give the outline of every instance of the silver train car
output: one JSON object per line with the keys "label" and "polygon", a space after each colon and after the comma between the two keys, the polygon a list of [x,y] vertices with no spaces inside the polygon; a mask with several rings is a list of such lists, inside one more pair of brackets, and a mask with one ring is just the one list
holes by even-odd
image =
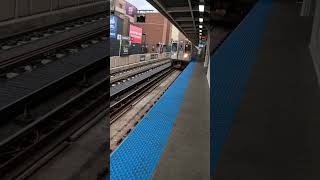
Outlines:
{"label": "silver train car", "polygon": [[171,58],[173,62],[173,65],[176,67],[186,66],[190,61],[192,57],[192,44],[190,41],[184,40],[186,41],[173,41],[171,45]]}

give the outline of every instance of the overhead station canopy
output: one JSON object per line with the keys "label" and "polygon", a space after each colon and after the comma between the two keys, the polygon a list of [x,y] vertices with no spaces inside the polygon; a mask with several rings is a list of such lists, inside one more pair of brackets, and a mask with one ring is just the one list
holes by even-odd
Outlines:
{"label": "overhead station canopy", "polygon": [[226,27],[233,28],[238,25],[254,5],[257,1],[258,0],[212,0],[212,4],[210,7],[211,11],[210,16],[210,22],[211,28],[216,27]]}
{"label": "overhead station canopy", "polygon": [[209,24],[210,19],[209,15],[210,11],[210,0],[146,0],[151,4],[168,19],[172,23],[191,41],[195,44],[198,44],[200,36],[206,36],[208,32],[206,25]]}

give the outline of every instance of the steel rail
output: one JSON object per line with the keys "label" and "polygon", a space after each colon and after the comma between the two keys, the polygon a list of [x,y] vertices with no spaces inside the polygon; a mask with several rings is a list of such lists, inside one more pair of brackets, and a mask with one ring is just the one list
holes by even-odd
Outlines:
{"label": "steel rail", "polygon": [[[106,77],[85,90],[49,112],[28,125],[21,130],[0,143],[0,151],[5,152],[7,149],[7,158],[3,158],[0,167],[0,174],[4,174],[9,169],[14,167],[16,163],[21,161],[37,151],[40,148],[46,145],[59,134],[64,133],[70,127],[80,123],[82,118],[92,111],[98,109],[102,110],[108,108],[109,98],[109,77]],[[17,149],[14,151],[10,153],[11,149]],[[81,125],[87,124],[86,122]]]}
{"label": "steel rail", "polygon": [[111,104],[110,109],[110,114],[111,120],[110,124],[114,123],[117,120],[113,119],[115,116],[115,115],[122,111],[124,109],[138,97],[142,95],[146,92],[152,87],[169,75],[173,70],[172,68],[168,68],[144,80],[141,85],[136,88],[138,89],[135,89],[126,94],[120,99],[115,102],[116,103]]}
{"label": "steel rail", "polygon": [[33,57],[38,56],[45,53],[58,48],[61,48],[69,44],[75,43],[100,34],[105,33],[108,31],[107,27],[103,27],[85,33],[80,36],[76,36],[49,45],[41,48],[39,48],[33,51],[28,51],[27,53],[19,54],[18,56],[7,58],[9,59],[1,59],[0,62],[0,74],[13,67],[21,64],[24,63]]}

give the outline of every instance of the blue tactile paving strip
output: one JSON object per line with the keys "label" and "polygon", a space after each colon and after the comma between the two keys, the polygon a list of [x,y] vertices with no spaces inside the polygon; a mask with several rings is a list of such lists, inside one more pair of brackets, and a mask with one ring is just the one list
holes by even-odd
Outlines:
{"label": "blue tactile paving strip", "polygon": [[189,80],[192,74],[194,63],[193,60],[169,88],[159,100],[129,135],[115,151],[110,155],[110,179],[113,180],[150,179],[163,151],[177,116],[184,98],[185,92],[187,88]]}
{"label": "blue tactile paving strip", "polygon": [[230,35],[215,53],[212,57],[211,69],[211,82],[212,86],[210,90],[211,98],[211,168],[211,175],[213,175],[219,156],[220,152],[233,121],[237,108],[239,105],[241,96],[244,92],[248,78],[250,77],[251,67],[256,61],[256,52],[261,40],[272,5],[272,0],[260,0],[240,24]]}

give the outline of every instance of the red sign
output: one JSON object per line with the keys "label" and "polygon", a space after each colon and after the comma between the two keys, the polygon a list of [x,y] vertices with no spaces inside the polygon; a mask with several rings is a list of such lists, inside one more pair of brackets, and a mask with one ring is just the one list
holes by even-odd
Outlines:
{"label": "red sign", "polygon": [[135,26],[131,24],[130,25],[130,30],[129,35],[131,39],[131,43],[135,43],[140,44],[142,43],[142,28]]}
{"label": "red sign", "polygon": [[207,36],[202,36],[202,40],[206,40],[205,41],[207,40]]}

